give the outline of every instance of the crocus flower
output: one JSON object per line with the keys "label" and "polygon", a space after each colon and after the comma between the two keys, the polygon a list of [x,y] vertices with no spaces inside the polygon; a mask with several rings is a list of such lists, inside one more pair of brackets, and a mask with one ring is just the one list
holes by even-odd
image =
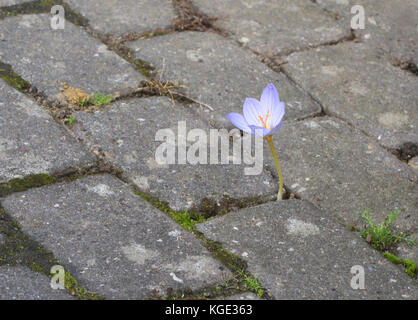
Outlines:
{"label": "crocus flower", "polygon": [[255,134],[261,134],[267,141],[271,150],[276,166],[279,178],[279,185],[278,200],[281,200],[283,195],[283,180],[282,173],[274,145],[273,146],[272,137],[281,127],[283,123],[282,120],[285,113],[285,103],[280,101],[278,92],[271,82],[264,90],[259,101],[253,98],[246,98],[243,108],[243,115],[236,113],[229,113],[226,118],[235,126],[246,133]]}

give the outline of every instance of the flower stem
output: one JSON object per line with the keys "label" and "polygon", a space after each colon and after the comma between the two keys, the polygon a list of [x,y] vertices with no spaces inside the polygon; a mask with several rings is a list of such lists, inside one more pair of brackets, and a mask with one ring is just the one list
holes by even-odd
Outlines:
{"label": "flower stem", "polygon": [[277,200],[278,201],[283,199],[283,177],[279,161],[277,155],[272,139],[272,136],[264,138],[266,139],[268,143],[274,159],[278,175],[279,179],[279,188]]}

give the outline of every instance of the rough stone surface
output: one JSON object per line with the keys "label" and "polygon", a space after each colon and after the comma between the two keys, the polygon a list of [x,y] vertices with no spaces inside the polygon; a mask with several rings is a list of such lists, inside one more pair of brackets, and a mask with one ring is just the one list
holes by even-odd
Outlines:
{"label": "rough stone surface", "polygon": [[[198,229],[209,238],[220,242],[225,249],[240,256],[248,262],[249,269],[275,299],[417,299],[418,284],[403,271],[388,261],[354,233],[342,227],[331,219],[328,214],[321,212],[308,202],[297,200],[273,202],[231,213],[198,225]],[[365,272],[365,290],[353,290],[350,285],[353,274],[349,271],[356,265],[363,267]]]}
{"label": "rough stone surface", "polygon": [[253,293],[250,292],[246,293],[238,294],[230,296],[224,298],[224,300],[261,300],[258,296]]}
{"label": "rough stone surface", "polygon": [[51,279],[44,275],[33,271],[25,267],[19,266],[9,266],[5,265],[0,267],[0,300],[68,300],[75,299],[64,290],[56,289],[52,289],[50,285]]}
{"label": "rough stone surface", "polygon": [[418,156],[416,156],[414,157],[408,161],[408,164],[413,168],[416,170],[418,170]]}
{"label": "rough stone surface", "polygon": [[121,34],[131,32],[144,32],[162,28],[166,28],[170,26],[172,21],[175,17],[173,6],[169,0],[158,1],[152,0],[115,0],[95,1],[73,0],[68,0],[67,3],[75,10],[80,13],[88,19],[90,25],[96,30],[104,33]]}
{"label": "rough stone surface", "polygon": [[95,161],[93,156],[88,153],[70,136],[61,129],[49,115],[35,103],[0,79],[0,184],[15,178],[20,178],[32,174],[47,173],[51,174]]}
{"label": "rough stone surface", "polygon": [[110,299],[147,298],[154,292],[165,295],[167,289],[179,290],[187,288],[196,289],[207,284],[225,281],[230,275],[210,254],[191,233],[185,231],[168,217],[135,194],[126,186],[112,176],[104,175],[83,178],[67,184],[57,184],[11,195],[3,201],[4,208],[21,226],[23,231],[53,253],[64,266],[79,282],[82,287]]}
{"label": "rough stone surface", "polygon": [[365,28],[355,30],[356,34],[365,43],[372,45],[373,47],[382,49],[392,57],[392,62],[405,62],[409,61],[414,64],[418,64],[417,28],[418,4],[417,0],[400,0],[386,1],[364,0],[315,0],[319,5],[331,12],[336,13],[340,24],[346,28],[350,28],[351,21],[354,14],[351,13],[351,8],[355,5],[359,5],[363,6],[365,15]]}
{"label": "rough stone surface", "polygon": [[212,106],[215,111],[211,113],[207,107],[201,107],[203,118],[212,120],[217,127],[231,126],[224,117],[230,112],[238,112],[242,113],[242,109],[245,97],[253,97],[259,99],[263,89],[270,82],[274,83],[278,89],[281,98],[287,105],[285,120],[291,120],[305,117],[319,112],[321,108],[305,94],[293,85],[284,75],[273,71],[258,61],[243,49],[226,39],[214,33],[183,32],[177,34],[155,37],[134,42],[128,45],[136,52],[136,57],[150,62],[159,70],[164,70],[163,78],[172,81],[177,80],[189,88],[188,95],[197,100]]}
{"label": "rough stone surface", "polygon": [[376,51],[370,49],[363,44],[353,43],[345,43],[334,46],[293,54],[288,57],[288,63],[284,67],[285,71],[298,83],[323,104],[326,111],[332,114],[342,118],[375,138],[385,147],[395,148],[406,142],[418,142],[418,114],[417,110],[418,92],[418,78],[411,74],[386,62]]}
{"label": "rough stone surface", "polygon": [[53,30],[50,26],[50,16],[46,14],[39,15],[28,15],[6,18],[0,21],[0,31],[4,36],[0,52],[0,61],[11,65],[15,72],[43,92],[50,98],[60,92],[61,85],[58,81],[64,82],[73,87],[82,89],[89,94],[96,92],[105,93],[112,93],[129,87],[134,88],[144,77],[127,62],[111,51],[102,43],[89,35],[82,29],[67,21],[64,30]]}
{"label": "rough stone surface", "polygon": [[[168,202],[169,206],[175,210],[191,209],[200,207],[206,197],[218,203],[222,202],[226,196],[232,199],[263,198],[270,198],[274,195],[276,186],[270,173],[264,170],[259,175],[249,176],[244,175],[244,168],[254,165],[189,164],[179,164],[161,165],[156,162],[156,149],[164,142],[155,140],[157,131],[165,128],[172,129],[178,142],[178,121],[186,121],[187,131],[194,129],[205,129],[209,143],[209,126],[197,117],[194,117],[188,108],[195,108],[195,106],[186,107],[181,105],[172,105],[170,99],[163,97],[152,98],[135,99],[113,103],[109,109],[92,113],[76,113],[77,123],[74,127],[77,133],[92,144],[100,147],[114,163],[122,169],[125,175],[143,191],[158,196],[160,200]],[[192,141],[187,142],[188,146],[192,145]],[[208,163],[210,153],[208,148]]]}
{"label": "rough stone surface", "polygon": [[17,5],[15,4],[20,4],[31,1],[29,0],[0,0],[0,7],[6,6]]}
{"label": "rough stone surface", "polygon": [[[341,121],[333,118],[322,117],[303,121],[293,125],[284,125],[277,136],[273,139],[283,171],[284,181],[287,187],[303,199],[311,201],[323,210],[327,215],[339,218],[343,223],[350,226],[363,227],[362,212],[368,209],[370,214],[375,222],[380,222],[392,211],[398,209],[402,211],[394,225],[396,231],[402,230],[409,234],[418,231],[418,214],[416,198],[418,189],[416,172],[407,165],[369,139],[349,127]],[[270,166],[274,169],[274,162],[266,145],[264,155]]]}
{"label": "rough stone surface", "polygon": [[288,54],[289,52],[340,40],[350,35],[349,29],[344,29],[333,19],[311,1],[297,0],[284,0],[280,1],[272,0],[251,1],[237,0],[224,1],[220,0],[196,0],[192,2],[204,12],[220,19],[215,23],[230,33],[235,40],[257,52],[264,54]]}

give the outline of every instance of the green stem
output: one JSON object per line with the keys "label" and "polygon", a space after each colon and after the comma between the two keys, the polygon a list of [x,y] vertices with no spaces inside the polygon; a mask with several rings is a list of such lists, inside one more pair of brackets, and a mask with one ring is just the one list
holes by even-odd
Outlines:
{"label": "green stem", "polygon": [[268,143],[274,159],[278,175],[279,179],[279,188],[277,200],[282,200],[283,198],[283,177],[282,172],[279,161],[277,155],[272,139],[271,135],[270,137],[267,137],[266,139]]}

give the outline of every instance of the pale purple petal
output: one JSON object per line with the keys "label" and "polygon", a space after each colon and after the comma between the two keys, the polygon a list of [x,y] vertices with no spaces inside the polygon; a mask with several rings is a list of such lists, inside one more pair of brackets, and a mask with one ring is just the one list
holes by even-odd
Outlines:
{"label": "pale purple petal", "polygon": [[259,101],[253,98],[246,98],[245,103],[244,101],[243,111],[245,119],[249,125],[258,126],[262,125],[259,119],[258,116],[262,114],[261,111],[261,107]]}
{"label": "pale purple petal", "polygon": [[277,91],[275,87],[272,83],[271,83],[266,86],[266,87],[263,91],[263,92],[261,96],[260,103],[266,108],[271,110],[274,106],[277,106],[280,101],[278,92]]}
{"label": "pale purple petal", "polygon": [[235,126],[241,130],[247,133],[252,133],[252,131],[249,126],[243,115],[236,113],[230,113],[227,115],[227,119]]}
{"label": "pale purple petal", "polygon": [[274,127],[278,125],[282,120],[285,113],[285,103],[283,102],[279,102],[276,106],[272,108],[271,117],[271,126]]}
{"label": "pale purple petal", "polygon": [[283,124],[283,122],[279,122],[270,132],[268,135],[270,135],[274,134],[279,131]]}

